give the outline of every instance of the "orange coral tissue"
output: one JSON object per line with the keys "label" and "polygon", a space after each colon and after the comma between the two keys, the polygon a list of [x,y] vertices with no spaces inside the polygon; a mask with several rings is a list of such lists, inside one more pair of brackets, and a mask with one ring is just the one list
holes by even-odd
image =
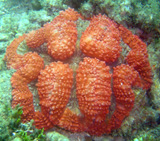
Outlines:
{"label": "orange coral tissue", "polygon": [[[59,16],[55,17],[52,22],[46,24],[41,28],[24,35],[14,40],[7,48],[5,58],[8,68],[12,68],[16,70],[11,79],[12,89],[12,108],[19,104],[23,107],[23,113],[22,118],[24,122],[34,119],[36,128],[43,128],[46,130],[56,126],[72,132],[86,132],[90,134],[99,136],[106,133],[110,133],[111,131],[120,127],[123,121],[130,113],[134,105],[135,96],[132,88],[136,86],[147,90],[151,87],[152,81],[152,77],[151,68],[148,59],[148,55],[146,45],[138,36],[131,34],[133,33],[121,25],[119,25],[104,15],[99,14],[91,19],[89,25],[83,33],[81,37],[78,35],[77,24],[80,22],[79,18],[83,19],[79,13],[70,8],[59,13]],[[39,111],[35,111],[34,98],[29,85],[29,84],[36,79],[36,87],[38,91],[39,101]],[[44,56],[35,52],[38,47],[44,44],[45,42],[47,47],[47,52],[53,59],[47,64]],[[25,41],[31,51],[26,53],[23,55],[17,53],[17,49],[22,41]],[[123,61],[119,60],[122,58],[122,46],[120,45],[122,40],[130,48],[130,52],[125,56]],[[110,111],[112,103],[114,106],[114,110]]]}

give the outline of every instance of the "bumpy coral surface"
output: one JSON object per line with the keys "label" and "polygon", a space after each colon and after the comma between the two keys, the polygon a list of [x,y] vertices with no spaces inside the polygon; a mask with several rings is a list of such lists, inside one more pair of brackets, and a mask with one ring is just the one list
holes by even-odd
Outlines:
{"label": "bumpy coral surface", "polygon": [[107,62],[114,62],[120,55],[121,50],[120,41],[120,35],[115,23],[107,17],[105,16],[100,15],[96,16],[91,19],[89,27],[88,26],[81,38],[80,45],[80,47],[83,53],[84,53],[88,56],[93,57],[99,58],[97,59],[103,60]]}
{"label": "bumpy coral surface", "polygon": [[[13,98],[12,103],[12,108],[19,104],[23,107],[23,114],[22,118],[24,122],[34,119],[37,128],[43,128],[46,130],[56,126],[74,132],[87,132],[92,135],[102,135],[120,127],[123,121],[130,113],[134,105],[135,96],[132,88],[137,87],[145,89],[149,89],[152,83],[151,68],[148,59],[148,55],[145,43],[141,41],[138,36],[132,34],[131,32],[121,25],[120,26],[104,15],[97,15],[92,18],[88,27],[82,34],[81,39],[77,41],[77,32],[76,21],[82,16],[70,8],[65,11],[63,11],[50,23],[45,24],[42,28],[24,35],[14,40],[7,48],[5,58],[8,68],[13,68],[17,70],[13,75],[11,79],[11,83],[13,88],[12,94]],[[28,52],[23,55],[17,54],[17,49],[22,41],[25,41],[29,48],[36,49],[43,44],[47,43],[48,54],[54,58],[55,61],[45,66],[43,58],[35,52]],[[40,111],[36,111],[34,105],[34,98],[28,86],[33,80],[37,80],[36,86],[38,91]],[[130,47],[130,52],[125,55],[124,61],[119,61],[121,54],[122,48],[120,45],[121,40]],[[115,105],[114,110],[110,113],[110,107],[113,101]]]}

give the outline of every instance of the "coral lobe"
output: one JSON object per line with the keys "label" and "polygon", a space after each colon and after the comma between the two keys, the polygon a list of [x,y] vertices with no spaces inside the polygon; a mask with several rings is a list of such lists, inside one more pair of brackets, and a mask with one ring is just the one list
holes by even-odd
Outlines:
{"label": "coral lobe", "polygon": [[120,41],[121,38],[120,37],[118,29],[116,28],[116,24],[107,17],[103,15],[103,16],[99,14],[99,15],[92,18],[89,25],[86,30],[82,35],[80,43],[80,47],[83,53],[91,57],[95,57],[101,60],[103,60],[109,63],[111,62],[111,63],[115,61],[120,55],[121,50]]}

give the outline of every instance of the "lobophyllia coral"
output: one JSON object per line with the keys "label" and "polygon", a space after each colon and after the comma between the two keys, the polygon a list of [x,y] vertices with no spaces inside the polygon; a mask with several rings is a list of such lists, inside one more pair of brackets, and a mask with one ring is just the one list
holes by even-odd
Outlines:
{"label": "lobophyllia coral", "polygon": [[[152,77],[151,68],[148,59],[148,55],[146,45],[138,36],[134,35],[127,29],[121,25],[119,25],[104,15],[100,14],[92,18],[88,27],[82,34],[80,41],[76,43],[77,39],[77,32],[76,23],[79,17],[83,19],[75,10],[69,8],[65,11],[63,11],[50,23],[45,24],[42,28],[24,35],[14,40],[7,48],[5,58],[8,68],[13,68],[17,70],[13,75],[11,79],[11,83],[13,88],[12,94],[13,98],[12,103],[12,108],[19,104],[23,107],[23,113],[22,118],[24,122],[34,119],[37,128],[43,128],[46,130],[56,126],[63,128],[72,132],[80,132],[85,131],[92,135],[102,135],[120,127],[125,117],[128,116],[134,105],[134,101],[135,97],[132,88],[137,87],[145,89],[149,89],[152,83]],[[35,52],[29,52],[23,55],[17,54],[17,48],[22,41],[26,41],[27,46],[30,48],[37,48],[46,42],[47,46],[48,54],[55,59],[51,64],[44,66],[44,60]],[[39,99],[40,111],[34,111],[33,96],[28,86],[29,83],[35,79],[39,79],[36,85],[38,91]],[[123,62],[118,61],[121,55],[122,48],[120,45],[121,40],[130,47],[130,51],[126,56]],[[70,67],[66,59],[73,58],[72,62],[79,66],[75,68]],[[110,107],[113,101],[116,104],[114,111],[110,114]],[[73,61],[75,58],[81,58],[76,62]],[[80,45],[80,49],[76,47]]]}

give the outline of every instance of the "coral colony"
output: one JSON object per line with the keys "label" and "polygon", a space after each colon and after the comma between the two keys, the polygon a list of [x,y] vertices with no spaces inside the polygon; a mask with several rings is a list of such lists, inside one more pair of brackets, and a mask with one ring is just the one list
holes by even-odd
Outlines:
{"label": "coral colony", "polygon": [[[77,42],[77,35],[78,33],[76,23],[78,19],[84,20],[82,16],[71,8],[70,8],[65,11],[60,12],[59,16],[55,17],[52,22],[46,24],[41,28],[19,37],[13,40],[13,41],[7,48],[5,59],[7,63],[7,67],[16,69],[16,71],[11,78],[11,82],[13,89],[12,94],[13,98],[12,103],[12,108],[19,104],[23,107],[23,113],[22,118],[24,122],[34,119],[36,127],[40,129],[43,128],[46,130],[56,126],[72,132],[81,132],[85,131],[91,135],[95,135],[99,136],[106,133],[109,133],[115,129],[119,128],[125,117],[129,116],[129,114],[133,107],[135,97],[132,88],[137,87],[145,89],[149,89],[152,83],[151,68],[148,59],[148,55],[145,43],[141,41],[139,37],[132,34],[129,30],[113,21],[104,15],[99,14],[90,19],[90,24],[83,33],[78,43]],[[24,40],[28,47],[34,49],[45,43],[47,44],[47,53],[55,60],[48,65],[44,65],[44,59],[34,51],[26,53],[23,55],[16,53],[19,46]],[[37,79],[36,87],[37,87],[39,99],[39,105],[42,110],[36,111],[34,109],[33,95],[29,88],[28,84],[34,80]],[[123,62],[117,63],[121,55],[122,49],[120,43],[123,41],[130,48],[128,53]],[[77,68],[73,69],[67,60],[72,59],[72,57],[77,58],[81,58],[76,62],[72,61],[72,64],[77,63]],[[115,106],[113,111],[112,109],[112,114],[110,114],[110,107],[114,101]]]}

